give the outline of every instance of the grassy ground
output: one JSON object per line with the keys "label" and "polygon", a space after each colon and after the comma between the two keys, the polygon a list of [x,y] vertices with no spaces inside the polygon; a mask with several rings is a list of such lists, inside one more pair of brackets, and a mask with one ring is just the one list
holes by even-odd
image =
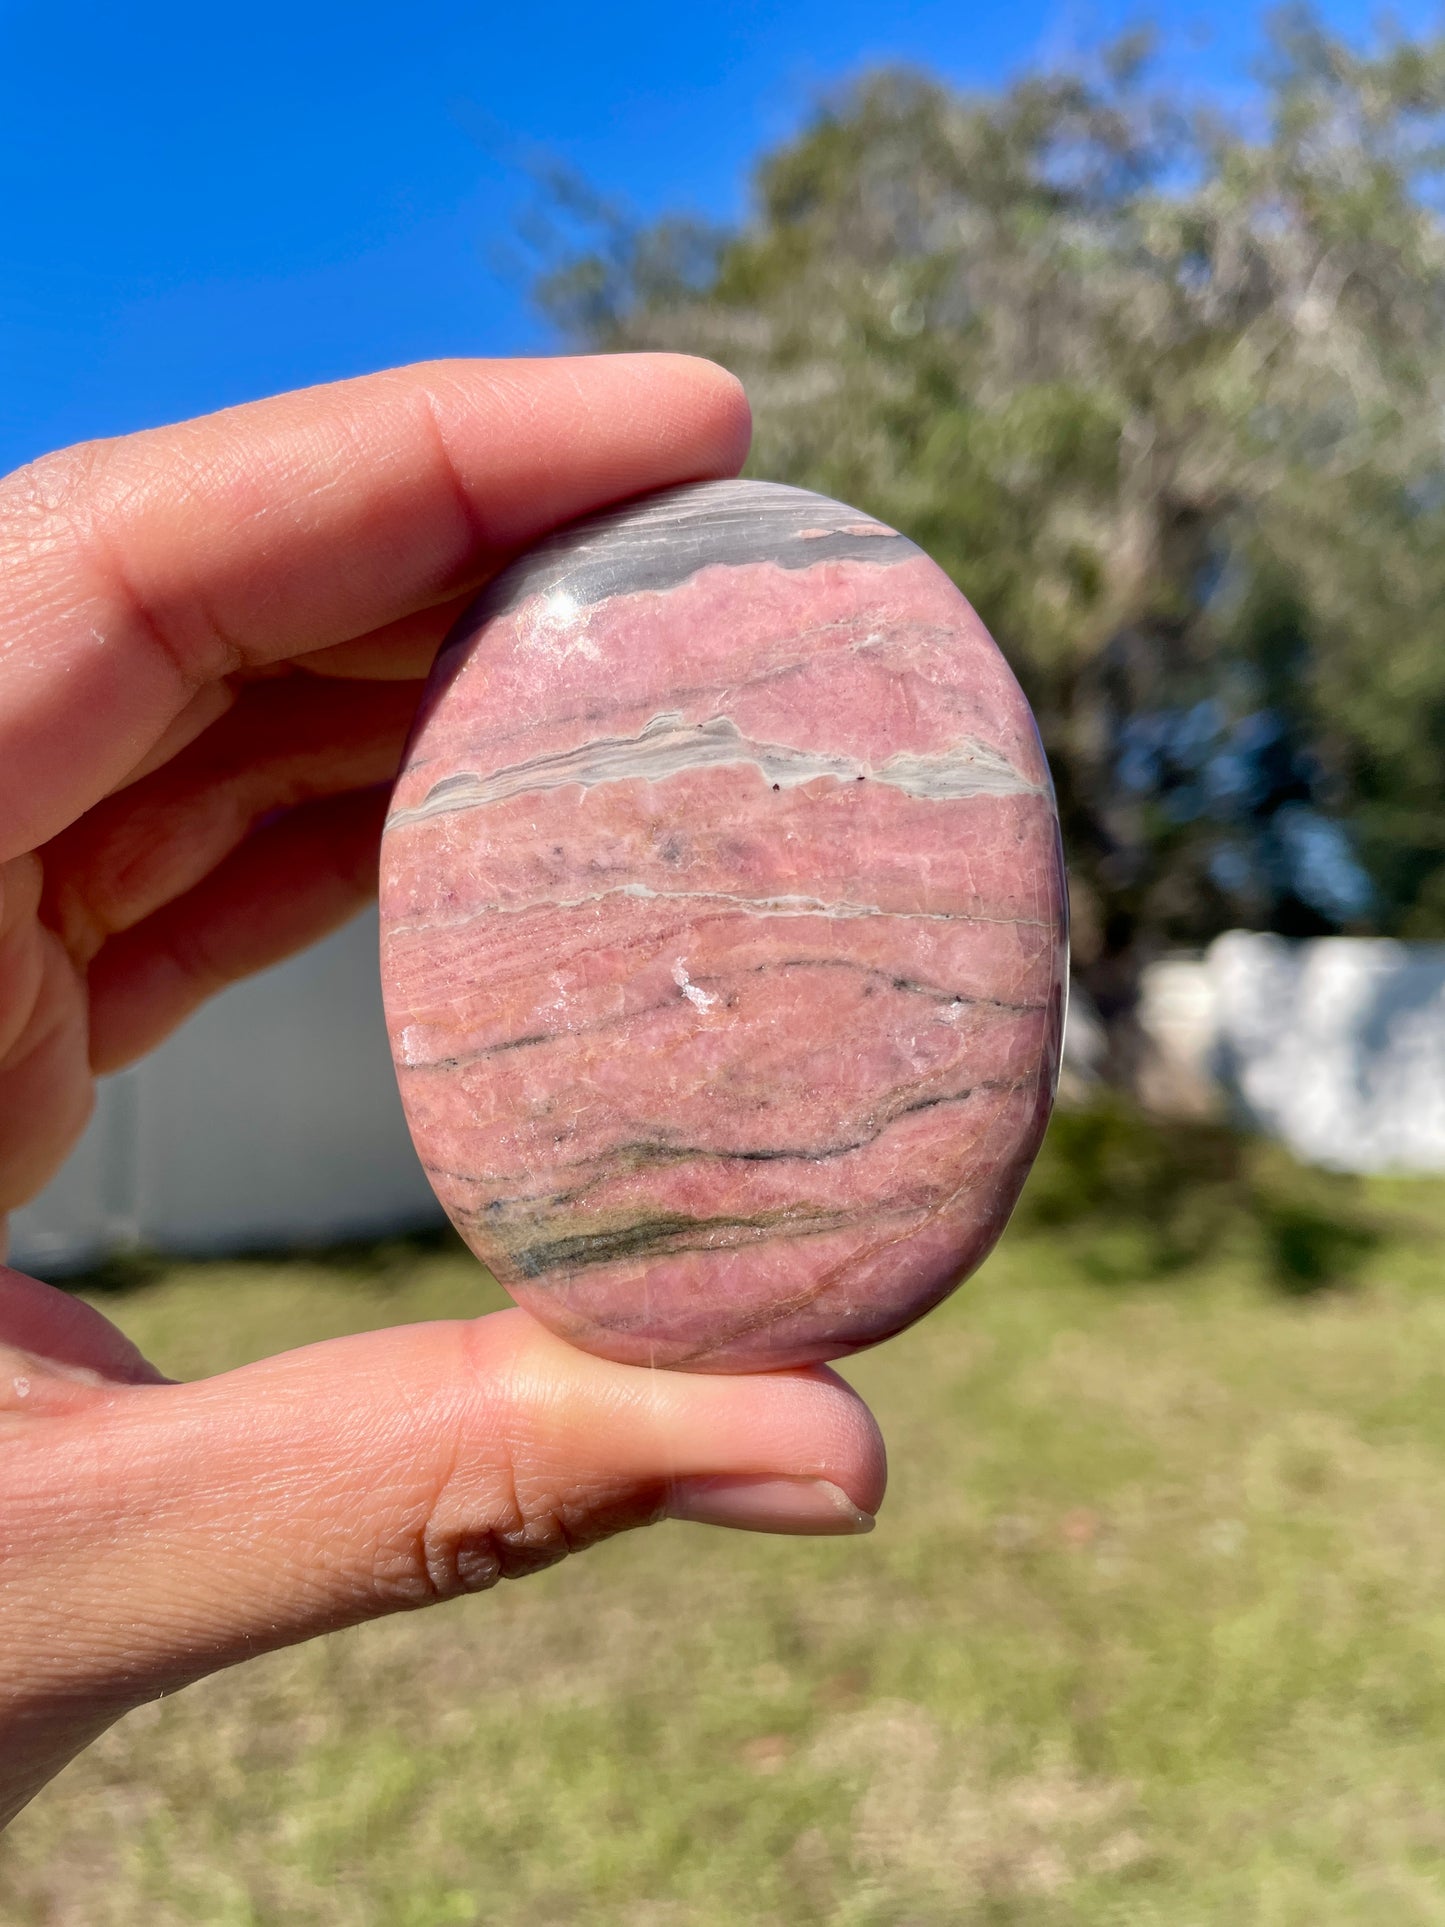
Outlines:
{"label": "grassy ground", "polygon": [[[672,1525],[619,1541],[521,1586],[265,1660],[130,1718],[20,1819],[0,1854],[0,1920],[66,1927],[337,1927],[603,1923],[608,1927],[931,1927],[943,1923],[1299,1923],[1445,1923],[1445,1288],[1445,1190],[1319,1181],[1211,1132],[1179,1142],[1114,1119],[1065,1119],[1018,1224],[983,1275],[920,1329],[849,1368],[886,1423],[896,1470],[879,1531],[864,1542],[789,1544]],[[398,1247],[332,1259],[183,1266],[101,1294],[108,1310],[169,1370],[194,1374],[330,1332],[479,1308],[478,1273],[454,1250]]]}

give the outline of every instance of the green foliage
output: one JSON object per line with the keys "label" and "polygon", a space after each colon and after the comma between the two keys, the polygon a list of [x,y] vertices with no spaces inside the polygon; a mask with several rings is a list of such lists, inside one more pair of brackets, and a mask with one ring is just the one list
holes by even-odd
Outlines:
{"label": "green foliage", "polygon": [[1386,1234],[1386,1223],[1359,1178],[1298,1166],[1275,1146],[1241,1136],[1220,1124],[1150,1117],[1114,1098],[1085,1109],[1059,1112],[1051,1125],[1045,1151],[1026,1188],[1015,1222],[1020,1229],[1067,1234],[1071,1259],[1080,1275],[1111,1284],[1156,1280],[1226,1260],[1241,1261],[1282,1290],[1296,1295],[1351,1286]]}
{"label": "green foliage", "polygon": [[1445,934],[1445,659],[1435,632],[1445,597],[1445,247],[1436,211],[1445,157],[1445,39],[1386,39],[1359,53],[1300,10],[1277,22],[1260,118],[1248,127],[1152,89],[1146,41],[1119,43],[1085,70],[1037,75],[990,96],[963,96],[921,74],[879,73],[836,100],[758,168],[755,217],[734,236],[628,225],[593,207],[597,247],[577,249],[545,293],[562,324],[594,346],[686,348],[720,358],[746,379],[758,422],[754,471],[852,499],[912,534],[951,572],[997,634],[1033,700],[1055,773],[1076,889],[1078,949],[1107,1013],[1147,952],[1246,922],[1300,935],[1340,928]]}
{"label": "green foliage", "polygon": [[[1438,1785],[1445,1734],[1445,1556],[1437,1496],[1445,1469],[1445,1300],[1437,1288],[1445,1192],[1434,1184],[1317,1188],[1316,1177],[1218,1133],[1162,1141],[1122,1110],[1107,1120],[1061,1119],[1015,1227],[983,1274],[911,1333],[846,1367],[885,1425],[893,1478],[876,1533],[863,1541],[792,1543],[674,1525],[627,1536],[517,1586],[266,1658],[134,1714],[64,1775],[0,1842],[0,1920],[95,1927],[573,1927],[1173,1927],[1427,1927],[1442,1920],[1445,1864]],[[457,1249],[393,1246],[371,1253],[175,1266],[103,1304],[166,1371],[188,1376],[351,1329],[486,1310],[501,1296]],[[1350,1290],[1282,1292],[1249,1197],[1374,1225],[1374,1242],[1346,1255]],[[1111,1209],[1148,1246],[1189,1213],[1176,1165],[1202,1155],[1216,1221],[1197,1258],[1158,1278],[1101,1265]],[[1334,1280],[1337,1250],[1306,1235],[1312,1264]]]}

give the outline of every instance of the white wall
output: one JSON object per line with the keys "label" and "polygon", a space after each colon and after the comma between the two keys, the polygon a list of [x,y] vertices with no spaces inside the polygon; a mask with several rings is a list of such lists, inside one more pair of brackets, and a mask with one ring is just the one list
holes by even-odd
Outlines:
{"label": "white wall", "polygon": [[307,954],[234,988],[203,1010],[146,1061],[103,1084],[95,1118],[70,1160],[45,1193],[11,1220],[11,1262],[43,1275],[75,1269],[125,1245],[196,1253],[338,1240],[439,1223],[442,1217],[411,1147],[398,1098],[383,1025],[378,976],[375,913],[359,919]]}

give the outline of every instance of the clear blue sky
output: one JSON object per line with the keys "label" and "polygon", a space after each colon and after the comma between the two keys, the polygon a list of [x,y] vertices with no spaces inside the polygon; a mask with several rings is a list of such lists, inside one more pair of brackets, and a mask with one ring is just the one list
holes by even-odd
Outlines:
{"label": "clear blue sky", "polygon": [[[245,9],[161,0],[0,0],[0,472],[51,446],[205,411],[263,393],[429,355],[515,352],[550,346],[518,276],[498,263],[528,196],[525,155],[548,151],[644,214],[679,206],[726,218],[743,211],[752,158],[798,125],[819,93],[866,65],[901,58],[974,85],[997,81],[1141,13],[1117,0],[712,0],[561,0],[464,5],[455,0],[255,0]],[[1175,63],[1196,79],[1238,88],[1257,40],[1257,11],[1238,0],[1175,0],[1158,8]],[[1363,0],[1330,0],[1328,17],[1356,29],[1372,14]],[[1405,0],[1395,14],[1423,26],[1437,9]]]}

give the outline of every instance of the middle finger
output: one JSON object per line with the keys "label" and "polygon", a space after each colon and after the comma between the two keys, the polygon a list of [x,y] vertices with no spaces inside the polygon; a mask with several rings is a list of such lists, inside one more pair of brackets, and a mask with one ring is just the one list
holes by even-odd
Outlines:
{"label": "middle finger", "polygon": [[237,849],[259,820],[280,809],[389,781],[394,775],[420,693],[417,682],[340,682],[297,675],[247,685],[227,714],[167,765],[100,803],[46,847],[42,915],[78,962],[87,963],[109,937],[130,927],[190,890]]}

